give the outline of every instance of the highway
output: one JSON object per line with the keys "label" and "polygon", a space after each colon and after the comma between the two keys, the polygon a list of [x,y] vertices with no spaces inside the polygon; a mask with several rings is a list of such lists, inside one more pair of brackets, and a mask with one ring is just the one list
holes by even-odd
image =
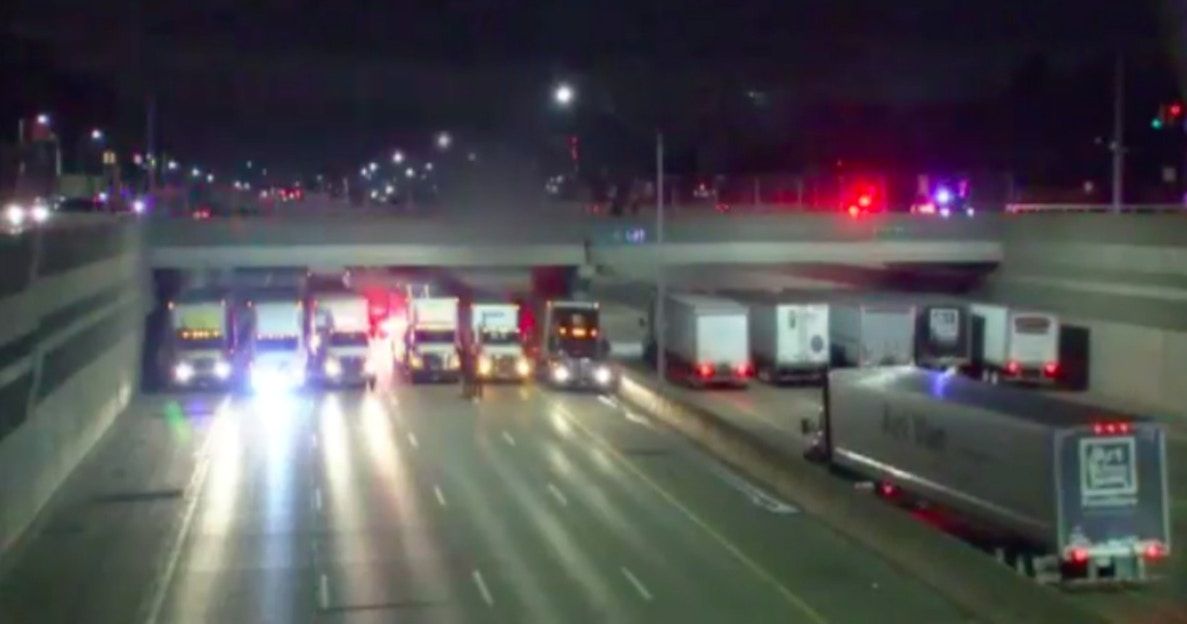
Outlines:
{"label": "highway", "polygon": [[196,395],[147,397],[120,419],[0,571],[0,621],[9,622],[472,622],[972,622],[930,590],[783,501],[773,498],[663,429],[609,399],[515,386],[494,387],[480,403],[460,400],[456,386],[389,386],[373,393],[348,391],[265,398]]}

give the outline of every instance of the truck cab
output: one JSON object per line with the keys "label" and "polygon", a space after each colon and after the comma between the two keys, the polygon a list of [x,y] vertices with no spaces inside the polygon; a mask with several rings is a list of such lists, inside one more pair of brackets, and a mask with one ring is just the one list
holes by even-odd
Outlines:
{"label": "truck cab", "polygon": [[405,337],[403,368],[413,382],[430,381],[457,381],[460,376],[460,370],[457,349],[457,323],[458,302],[457,298],[420,298],[412,301],[410,318]]}
{"label": "truck cab", "polygon": [[212,292],[190,292],[167,304],[169,320],[168,334],[162,344],[162,362],[165,375],[174,388],[212,387],[226,387],[234,383],[241,370],[236,345],[238,334],[234,314],[220,294]]}
{"label": "truck cab", "polygon": [[511,303],[477,303],[472,306],[471,311],[472,335],[475,336],[479,350],[476,373],[484,379],[507,381],[525,381],[530,377],[533,371],[532,363],[527,356],[519,326],[519,306]]}
{"label": "truck cab", "polygon": [[600,306],[597,302],[577,301],[549,301],[545,307],[544,322],[540,339],[541,345],[537,365],[538,373],[555,387],[568,388],[582,388],[604,391],[612,390],[618,385],[619,373],[610,361],[608,343],[600,333]]}
{"label": "truck cab", "polygon": [[323,383],[346,385],[373,385],[376,373],[370,358],[370,324],[368,300],[362,295],[349,292],[341,292],[315,296],[310,303],[310,315],[312,322],[310,343],[311,373]]}
{"label": "truck cab", "polygon": [[309,360],[303,322],[304,316],[300,298],[294,294],[288,297],[262,299],[249,302],[254,318],[251,347],[252,351],[250,377],[252,387],[254,391],[293,390],[305,385]]}

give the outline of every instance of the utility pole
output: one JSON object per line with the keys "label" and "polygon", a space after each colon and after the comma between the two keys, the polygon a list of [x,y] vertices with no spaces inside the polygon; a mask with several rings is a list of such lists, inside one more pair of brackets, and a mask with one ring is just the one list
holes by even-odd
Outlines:
{"label": "utility pole", "polygon": [[1112,208],[1114,212],[1120,213],[1123,207],[1124,163],[1125,154],[1124,135],[1124,56],[1119,52],[1116,62],[1114,81],[1114,125],[1112,147],[1113,156],[1112,161]]}
{"label": "utility pole", "polygon": [[662,131],[656,131],[656,247],[657,295],[653,330],[656,336],[657,375],[661,385],[666,384],[667,380],[665,345],[666,324],[664,314],[666,296],[664,210],[664,143]]}

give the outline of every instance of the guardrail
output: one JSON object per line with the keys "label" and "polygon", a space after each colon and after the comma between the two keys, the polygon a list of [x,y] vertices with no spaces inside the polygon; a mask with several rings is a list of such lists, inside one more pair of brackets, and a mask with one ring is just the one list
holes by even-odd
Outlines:
{"label": "guardrail", "polygon": [[1154,204],[1130,204],[1122,205],[1118,211],[1112,204],[1063,204],[1020,203],[1006,205],[1005,212],[1012,214],[1037,213],[1147,213],[1151,214],[1182,213],[1187,214],[1187,204],[1160,203]]}

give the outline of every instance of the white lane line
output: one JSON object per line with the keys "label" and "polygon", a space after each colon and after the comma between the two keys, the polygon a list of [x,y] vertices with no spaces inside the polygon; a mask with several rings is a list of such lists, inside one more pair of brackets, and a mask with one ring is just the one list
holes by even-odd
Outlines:
{"label": "white lane line", "polygon": [[750,500],[753,504],[774,514],[787,515],[800,513],[798,508],[770,494],[764,490],[756,486],[749,481],[717,463],[709,464],[709,470],[724,482]]}
{"label": "white lane line", "polygon": [[447,506],[446,500],[440,487],[435,485],[434,488],[434,493],[437,500],[439,504],[443,508]]}
{"label": "white lane line", "polygon": [[319,575],[318,590],[318,596],[319,608],[323,611],[327,609],[330,603],[329,600],[329,592],[328,577],[324,572]]}
{"label": "white lane line", "polygon": [[516,446],[516,442],[513,436],[507,431],[503,431],[502,434],[503,439],[511,446]]}
{"label": "white lane line", "polygon": [[320,512],[323,508],[323,500],[322,491],[320,487],[316,487],[314,494],[314,504],[316,511]]}
{"label": "white lane line", "polygon": [[191,527],[212,459],[210,449],[221,428],[226,426],[223,421],[217,421],[208,433],[198,454],[199,462],[185,491],[189,498],[184,509],[180,528],[170,548],[164,572],[158,579],[158,583],[152,595],[152,599],[145,620],[146,624],[154,624],[158,621],[167,594],[171,586],[182,551]]}
{"label": "white lane line", "polygon": [[415,434],[409,431],[408,435],[408,439],[410,443],[413,448],[419,448],[419,444],[417,438]]}
{"label": "white lane line", "polygon": [[488,588],[480,571],[476,569],[472,573],[472,577],[485,603],[489,606],[494,606],[494,601],[492,595]]}
{"label": "white lane line", "polygon": [[617,409],[619,406],[616,400],[610,397],[604,395],[600,395],[596,398],[601,402],[612,408]]}
{"label": "white lane line", "polygon": [[628,409],[624,409],[624,417],[629,421],[649,429],[654,428],[652,424],[647,418],[636,413]]}
{"label": "white lane line", "polygon": [[550,482],[547,486],[550,492],[553,496],[562,506],[567,507],[568,503],[567,499],[557,486]]}
{"label": "white lane line", "polygon": [[653,597],[644,584],[626,567],[622,565],[621,569],[622,573],[644,600],[651,602]]}

